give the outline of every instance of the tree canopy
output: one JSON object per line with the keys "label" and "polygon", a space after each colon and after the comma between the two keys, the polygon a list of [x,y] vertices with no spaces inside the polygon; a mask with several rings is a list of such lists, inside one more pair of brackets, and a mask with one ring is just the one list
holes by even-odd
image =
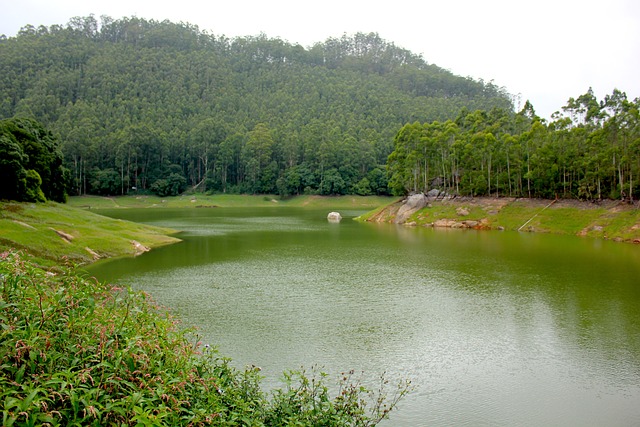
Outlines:
{"label": "tree canopy", "polygon": [[396,131],[407,122],[454,119],[461,108],[512,111],[511,96],[494,84],[457,76],[386,40],[374,33],[346,35],[307,47],[262,35],[229,39],[209,33],[187,23],[161,22],[134,17],[118,19],[91,16],[72,18],[66,26],[24,26],[16,37],[0,38],[0,117],[33,117],[58,136],[71,174],[70,194],[124,194],[134,189],[169,193],[186,185],[202,191],[297,194],[383,193],[387,191],[385,165]]}
{"label": "tree canopy", "polygon": [[[0,117],[31,117],[56,136],[70,174],[68,193],[116,195],[136,191],[151,191],[164,196],[178,193],[189,187],[199,191],[295,194],[400,194],[437,188],[452,194],[637,199],[639,175],[638,99],[630,101],[619,89],[599,101],[591,91],[572,99],[548,122],[539,118],[528,100],[517,114],[510,94],[492,83],[457,76],[382,38],[376,33],[345,35],[306,47],[263,35],[232,38],[214,35],[188,23],[161,22],[137,18],[73,17],[66,26],[24,26],[16,37],[0,37]],[[28,163],[33,155],[24,147],[18,147],[14,133],[4,131],[2,142],[3,174],[17,182],[6,194],[21,194],[32,188],[27,198],[38,200],[38,178],[45,198],[58,197],[51,174]]]}
{"label": "tree canopy", "polygon": [[0,199],[34,202],[43,202],[49,200],[60,202],[66,201],[66,184],[68,171],[63,165],[63,160],[58,141],[39,123],[33,119],[15,118],[0,121],[0,183]]}
{"label": "tree canopy", "polygon": [[514,115],[495,109],[488,112],[463,110],[455,120],[405,124],[395,136],[394,149],[388,158],[389,185],[395,194],[436,189],[450,194],[528,197],[599,199],[607,198],[634,201],[640,197],[640,98],[630,102],[624,93],[618,90],[598,101],[590,88],[584,95],[569,100],[562,110],[554,114],[549,124],[537,117],[532,106],[528,101],[519,113]]}

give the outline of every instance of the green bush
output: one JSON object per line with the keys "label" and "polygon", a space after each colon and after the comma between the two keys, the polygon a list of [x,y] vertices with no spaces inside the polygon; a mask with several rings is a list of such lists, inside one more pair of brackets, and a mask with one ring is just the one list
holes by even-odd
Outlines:
{"label": "green bush", "polygon": [[49,200],[64,203],[67,197],[65,186],[68,180],[69,172],[62,164],[63,159],[57,139],[36,120],[16,117],[11,119],[0,120],[0,176],[2,183],[0,190],[0,198],[19,201],[44,201]]}
{"label": "green bush", "polygon": [[260,426],[307,425],[338,426],[371,426],[383,419],[408,390],[408,384],[400,384],[388,400],[383,390],[371,393],[347,375],[342,378],[336,397],[331,397],[325,384],[325,373],[308,378],[304,372],[285,374],[285,388],[268,395],[261,390],[259,369],[236,370],[214,350],[201,351],[191,331],[179,328],[177,321],[153,304],[146,294],[118,288],[81,277],[69,269],[57,273],[45,272],[26,261],[16,252],[0,254],[0,407],[3,426],[64,425],[173,426],[181,425]]}
{"label": "green bush", "polygon": [[187,182],[184,176],[175,173],[171,173],[167,179],[162,178],[157,180],[151,185],[150,190],[152,192],[160,197],[177,196],[185,190],[187,186]]}

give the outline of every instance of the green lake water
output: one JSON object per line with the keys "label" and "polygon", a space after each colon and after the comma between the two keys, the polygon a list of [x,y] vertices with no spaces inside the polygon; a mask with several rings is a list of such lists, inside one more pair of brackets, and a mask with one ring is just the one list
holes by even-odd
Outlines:
{"label": "green lake water", "polygon": [[183,242],[154,250],[136,258],[107,261],[88,268],[100,280],[129,285],[150,294],[189,325],[197,326],[203,342],[217,347],[238,366],[253,365],[261,366],[267,388],[277,385],[283,370],[317,366],[334,377],[346,370],[364,371],[365,383],[385,371],[390,379],[411,378],[415,388],[383,426],[640,426],[640,246],[571,237],[510,232],[429,229],[358,223],[350,219],[364,212],[342,211],[343,221],[337,224],[326,221],[327,211],[275,208],[158,209],[101,211],[110,216],[178,229]]}

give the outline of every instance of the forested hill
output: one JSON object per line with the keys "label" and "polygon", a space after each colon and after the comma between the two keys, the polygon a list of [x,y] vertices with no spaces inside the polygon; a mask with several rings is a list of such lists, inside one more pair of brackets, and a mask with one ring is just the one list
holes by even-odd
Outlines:
{"label": "forested hill", "polygon": [[232,39],[212,34],[190,24],[150,21],[136,17],[117,19],[88,17],[73,18],[66,26],[24,26],[16,37],[0,37],[0,118],[23,116],[36,119],[59,138],[72,177],[69,194],[118,194],[149,189],[169,195],[196,184],[200,190],[292,194],[307,192],[326,194],[386,192],[387,186],[384,165],[393,148],[394,136],[405,123],[454,119],[462,108],[490,110],[496,108],[512,112],[511,96],[493,84],[457,76],[381,38],[375,33],[332,38],[308,48],[262,35]]}

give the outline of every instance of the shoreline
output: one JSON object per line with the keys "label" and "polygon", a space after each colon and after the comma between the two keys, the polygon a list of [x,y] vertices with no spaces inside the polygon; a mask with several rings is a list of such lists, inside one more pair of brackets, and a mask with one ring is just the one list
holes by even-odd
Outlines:
{"label": "shoreline", "polygon": [[358,218],[361,221],[395,224],[405,226],[416,226],[442,228],[461,228],[512,231],[574,235],[580,237],[590,237],[621,242],[640,244],[640,207],[617,200],[605,200],[598,202],[588,202],[570,199],[545,199],[478,197],[455,197],[435,198],[419,194],[404,198],[372,211]]}
{"label": "shoreline", "polygon": [[417,195],[421,201],[412,200],[416,195],[406,198],[348,196],[334,197],[312,196],[299,196],[280,201],[273,196],[235,195],[190,195],[164,199],[152,196],[129,196],[113,197],[84,196],[70,199],[68,205],[49,202],[40,204],[8,202],[0,202],[0,227],[3,231],[0,241],[0,249],[13,249],[22,251],[38,263],[47,268],[63,265],[83,266],[107,259],[138,255],[152,249],[181,241],[176,230],[119,220],[100,215],[102,209],[152,208],[159,209],[166,207],[185,209],[203,207],[308,207],[333,209],[373,209],[355,220],[393,224],[411,227],[461,228],[561,234],[640,244],[640,207],[619,201],[605,200],[596,203],[567,199],[552,200],[519,198],[458,197],[438,198]]}
{"label": "shoreline", "polygon": [[346,196],[336,197],[314,196],[298,196],[284,200],[268,195],[210,195],[193,194],[164,198],[142,195],[111,197],[90,196],[70,197],[66,205],[53,202],[39,203],[28,203],[0,201],[0,251],[11,249],[20,251],[31,260],[44,268],[55,268],[62,265],[80,267],[109,259],[139,255],[149,250],[180,241],[178,230],[115,219],[100,214],[103,209],[151,209],[174,208],[182,209],[232,207],[296,207],[354,209],[371,209],[389,202],[391,197],[366,196]]}

